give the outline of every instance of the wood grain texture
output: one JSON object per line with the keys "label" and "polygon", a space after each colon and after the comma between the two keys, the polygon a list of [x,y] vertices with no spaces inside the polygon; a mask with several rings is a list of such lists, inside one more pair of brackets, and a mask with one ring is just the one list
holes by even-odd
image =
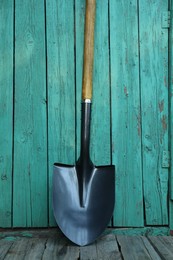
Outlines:
{"label": "wood grain texture", "polygon": [[167,206],[168,184],[168,169],[162,167],[162,161],[163,151],[168,149],[168,30],[162,28],[162,12],[168,10],[168,2],[159,0],[155,1],[144,1],[140,1],[139,7],[140,41],[140,66],[141,88],[142,114],[142,139],[143,171],[144,199],[145,205],[146,225],[163,225],[168,224],[168,210]]}
{"label": "wood grain texture", "polygon": [[75,80],[74,57],[74,5],[73,1],[63,0],[58,1],[54,0],[46,0],[47,20],[47,38],[48,72],[47,76],[48,84],[48,120],[49,156],[49,225],[55,225],[52,209],[52,179],[53,163],[57,162],[69,164],[74,164],[75,160]]}
{"label": "wood grain texture", "polygon": [[16,240],[11,246],[8,251],[4,258],[4,259],[9,260],[13,259],[16,260],[20,260],[24,259],[27,249],[27,246],[30,244],[28,240],[24,238],[22,239]]}
{"label": "wood grain texture", "polygon": [[161,260],[161,258],[157,252],[155,250],[149,241],[146,237],[140,237],[140,238],[143,242],[143,243],[151,258],[151,259],[156,260]]}
{"label": "wood grain texture", "polygon": [[118,1],[110,0],[110,41],[111,63],[111,86],[112,118],[112,150],[113,162],[116,166],[116,191],[115,200],[114,223],[115,226],[143,226],[144,222],[143,215],[143,202],[142,179],[141,148],[141,130],[140,107],[139,74],[138,34],[137,0],[135,0],[125,3],[125,1]]}
{"label": "wood grain texture", "polygon": [[49,234],[48,233],[48,238],[46,243],[45,244],[45,250],[43,250],[42,260],[53,259],[67,260],[71,259],[78,260],[79,258],[79,247],[70,242],[62,233],[57,234],[53,232],[53,235],[51,231],[49,236]]}
{"label": "wood grain texture", "polygon": [[47,208],[48,204],[47,199],[47,134],[46,111],[46,78],[45,55],[44,6],[44,0],[38,1],[34,0],[28,1],[15,0],[15,5],[15,116],[14,139],[14,156],[13,205],[13,226],[31,227],[38,226],[47,226]]}
{"label": "wood grain texture", "polygon": [[13,18],[14,4],[12,0],[2,1],[0,8],[0,33],[1,37],[0,46],[0,227],[10,227],[12,214],[11,210],[12,192],[12,153],[13,131]]}
{"label": "wood grain texture", "polygon": [[97,244],[98,259],[107,260],[114,259],[119,260],[123,259],[122,256],[121,252],[119,252],[119,249],[117,241],[115,235],[111,234],[107,234],[109,235],[103,235],[98,239]]}
{"label": "wood grain texture", "polygon": [[95,21],[95,14],[96,4],[96,0],[86,0],[85,22],[85,28],[84,47],[84,55],[83,70],[83,74],[82,93],[82,100],[88,99],[92,99],[92,83],[93,67],[94,47],[94,41]]}
{"label": "wood grain texture", "polygon": [[[124,236],[117,236],[117,240],[121,248],[122,252],[123,259],[133,260],[142,259],[148,260],[151,259],[156,260],[156,259],[160,260],[161,259],[151,246],[151,245],[145,243],[141,237],[134,236],[130,237]],[[149,246],[150,246],[150,250],[149,251]],[[154,258],[153,256],[154,254]]]}
{"label": "wood grain texture", "polygon": [[[91,157],[95,165],[103,165],[110,164],[111,159],[110,150],[110,95],[109,72],[109,56],[108,33],[108,1],[100,1],[96,6],[95,41],[94,60],[93,83],[93,101],[92,108],[91,131],[91,140],[90,147]],[[83,53],[84,25],[84,20],[85,6],[82,0],[76,0],[76,67],[76,94],[77,136],[77,157],[79,156],[80,138],[81,99],[82,75]]]}
{"label": "wood grain texture", "polygon": [[0,243],[0,259],[4,259],[6,255],[10,249],[13,243],[12,241],[8,241],[8,243],[5,239],[5,241],[1,240]]}
{"label": "wood grain texture", "polygon": [[172,260],[173,254],[173,237],[166,237],[162,236],[164,237],[150,237],[148,238],[150,242],[157,251],[162,257],[162,259],[171,260]]}

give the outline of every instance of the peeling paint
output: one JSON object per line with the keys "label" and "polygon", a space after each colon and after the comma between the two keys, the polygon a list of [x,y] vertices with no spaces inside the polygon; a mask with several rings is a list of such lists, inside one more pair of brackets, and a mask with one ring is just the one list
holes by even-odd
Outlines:
{"label": "peeling paint", "polygon": [[127,98],[128,96],[128,91],[126,86],[124,86],[124,93],[126,96]]}
{"label": "peeling paint", "polygon": [[167,81],[167,76],[165,76],[164,79],[164,84],[166,88],[168,86]]}
{"label": "peeling paint", "polygon": [[164,129],[166,132],[167,128],[167,119],[166,115],[163,115],[161,120],[162,124],[163,131]]}
{"label": "peeling paint", "polygon": [[164,109],[164,100],[160,101],[162,102],[159,102],[158,106],[159,105],[160,114]]}
{"label": "peeling paint", "polygon": [[141,136],[141,117],[140,113],[137,117],[137,124],[138,136]]}

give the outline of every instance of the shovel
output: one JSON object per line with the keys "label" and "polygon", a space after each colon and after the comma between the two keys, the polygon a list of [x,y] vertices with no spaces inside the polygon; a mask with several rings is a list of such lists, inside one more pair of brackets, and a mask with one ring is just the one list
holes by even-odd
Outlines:
{"label": "shovel", "polygon": [[89,244],[96,240],[106,228],[113,214],[115,195],[115,166],[111,165],[105,166],[95,166],[90,158],[90,129],[91,109],[92,87],[92,73],[93,63],[94,41],[94,32],[95,10],[96,5],[95,0],[86,0],[85,30],[84,51],[83,79],[82,88],[82,102],[81,125],[81,141],[80,156],[75,165],[67,165],[58,163],[54,163],[53,180],[53,210],[56,221],[59,227],[66,237],[76,244],[82,246]]}

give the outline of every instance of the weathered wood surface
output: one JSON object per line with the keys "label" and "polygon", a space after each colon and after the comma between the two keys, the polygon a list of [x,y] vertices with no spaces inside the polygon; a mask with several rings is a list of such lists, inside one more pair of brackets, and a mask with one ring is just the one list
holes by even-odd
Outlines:
{"label": "weathered wood surface", "polygon": [[13,134],[13,39],[13,20],[14,8],[13,1],[8,0],[0,4],[0,33],[1,37],[0,44],[0,226],[7,227],[11,227],[11,220],[12,214],[11,210],[12,196],[12,172]]}
{"label": "weathered wood surface", "polygon": [[44,230],[26,231],[0,232],[0,260],[9,260],[14,259],[18,260],[23,259],[40,259],[47,260],[45,259],[80,260],[108,260],[112,259],[127,260],[159,260],[163,259],[168,260],[173,260],[173,237],[167,236],[160,236],[156,237],[152,236],[147,237],[143,236],[133,236],[117,235],[110,233],[104,234],[93,244],[83,247],[79,247],[71,242],[57,229]]}
{"label": "weathered wood surface", "polygon": [[[79,155],[80,139],[80,122],[84,27],[85,1],[80,0],[14,0],[1,1],[0,8],[0,33],[1,37],[0,46],[0,227],[21,226],[55,226],[52,208],[52,167],[54,162],[73,164]],[[168,179],[168,169],[162,166],[162,152],[169,149],[173,152],[170,140],[173,140],[173,121],[169,114],[173,107],[173,89],[172,68],[173,52],[172,48],[173,34],[173,19],[172,18],[168,36],[168,28],[162,26],[163,13],[172,8],[172,0],[168,7],[168,1],[154,0],[149,1],[141,0],[128,1],[124,0],[99,0],[96,7],[95,48],[93,82],[93,96],[91,138],[91,157],[96,165],[110,164],[112,162],[116,164],[116,200],[113,221],[114,226],[125,227],[142,227],[146,225],[169,225],[173,231],[173,166],[170,171],[170,183]],[[170,50],[168,54],[168,38]],[[167,201],[169,194],[171,199]]]}
{"label": "weathered wood surface", "polygon": [[162,1],[158,0],[153,5],[154,1],[142,1],[139,2],[139,33],[140,49],[140,69],[141,91],[141,101],[142,135],[143,177],[144,196],[146,223],[148,225],[163,225],[168,224],[168,209],[167,205],[168,183],[168,169],[162,164],[163,152],[168,150],[168,88],[168,29],[162,27],[162,19],[163,11],[168,9],[168,1]]}
{"label": "weathered wood surface", "polygon": [[46,103],[46,65],[45,54],[44,1],[25,1],[15,0],[15,77],[14,76],[15,83],[14,123],[14,146],[13,199],[13,226],[47,226],[47,209],[48,205],[47,196],[47,130]]}
{"label": "weathered wood surface", "polygon": [[49,224],[54,226],[54,219],[52,211],[52,181],[53,163],[56,162],[70,164],[74,164],[75,160],[75,86],[74,42],[74,14],[73,1],[63,0],[58,1],[54,0],[46,0],[46,9],[47,21],[46,25],[47,29],[47,65],[48,97],[48,132],[49,146],[48,151],[49,163],[48,161],[49,169]]}
{"label": "weathered wood surface", "polygon": [[114,216],[114,226],[143,226],[144,222],[143,215],[143,204],[142,183],[141,138],[140,105],[139,72],[139,53],[138,49],[137,2],[136,0],[126,2],[110,0],[110,41],[111,63],[111,92],[112,114],[112,150],[113,162],[116,166],[116,196]]}

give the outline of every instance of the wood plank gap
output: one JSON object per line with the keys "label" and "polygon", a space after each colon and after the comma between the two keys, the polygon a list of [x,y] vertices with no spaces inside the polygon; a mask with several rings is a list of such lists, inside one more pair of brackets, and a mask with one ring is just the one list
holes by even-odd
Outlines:
{"label": "wood plank gap", "polygon": [[13,119],[12,140],[12,186],[11,191],[12,189],[11,198],[11,227],[13,227],[13,200],[14,184],[13,182],[14,178],[14,137],[15,121],[15,68],[16,70],[15,63],[15,32],[16,28],[15,19],[15,4],[16,4],[15,0],[13,0],[13,117],[12,121]]}
{"label": "wood plank gap", "polygon": [[151,259],[156,260],[161,260],[161,258],[159,254],[157,253],[155,249],[150,242],[147,237],[141,236],[141,238],[146,249],[151,257]]}
{"label": "wood plank gap", "polygon": [[[112,83],[111,74],[111,49],[110,36],[111,38],[110,31],[110,1],[108,0],[108,47],[109,59],[108,64],[109,62],[109,86],[110,90],[109,91],[110,95],[109,99],[110,105],[110,162],[112,166],[113,157],[112,159],[112,156],[113,147],[112,142],[112,100],[111,95],[112,97],[112,92],[111,81]],[[113,225],[113,216],[112,218],[112,227]],[[115,169],[116,171],[116,168]]]}
{"label": "wood plank gap", "polygon": [[77,60],[76,55],[77,55],[76,46],[76,1],[74,0],[73,3],[73,10],[74,16],[73,14],[73,19],[74,27],[73,25],[74,35],[74,89],[75,95],[74,99],[75,105],[75,163],[77,160],[77,156],[78,158],[77,151],[77,81],[76,70],[77,72],[76,65],[76,58]]}
{"label": "wood plank gap", "polygon": [[46,137],[47,143],[46,147],[47,159],[47,166],[46,164],[47,170],[47,181],[46,179],[47,185],[47,223],[48,227],[50,226],[49,223],[49,209],[50,203],[49,198],[50,194],[49,187],[49,135],[48,118],[48,55],[47,38],[47,19],[46,12],[47,14],[46,5],[46,0],[44,0],[44,22],[45,38],[45,79],[46,77],[45,81],[46,95],[45,94],[46,101],[45,99],[46,107]]}
{"label": "wood plank gap", "polygon": [[148,251],[144,246],[143,242],[140,238],[140,236],[119,236],[121,235],[117,236],[118,242],[119,243],[121,247],[121,251],[124,258],[125,259],[132,260],[143,259],[150,260],[152,259]]}
{"label": "wood plank gap", "polygon": [[108,235],[103,235],[97,240],[96,244],[98,259],[106,260],[113,259],[122,260],[122,255],[119,249],[116,237],[114,234],[106,234]]}
{"label": "wood plank gap", "polygon": [[[139,0],[137,0],[137,13],[138,31],[138,55],[139,73],[139,94],[140,118],[139,122],[140,124],[140,130],[141,134],[143,132],[142,117],[142,99],[141,82],[141,58],[140,41],[140,9]],[[141,160],[141,169],[142,181],[142,185],[143,203],[143,216],[144,226],[146,226],[146,211],[145,206],[144,189],[144,179],[143,164],[143,160]],[[141,159],[143,156],[143,148],[142,150],[143,145],[143,141],[142,136],[140,140],[141,142]]]}
{"label": "wood plank gap", "polygon": [[116,240],[118,249],[120,253],[122,260],[124,260],[124,258],[122,252],[121,244],[119,242],[117,238],[117,237],[116,235]]}

